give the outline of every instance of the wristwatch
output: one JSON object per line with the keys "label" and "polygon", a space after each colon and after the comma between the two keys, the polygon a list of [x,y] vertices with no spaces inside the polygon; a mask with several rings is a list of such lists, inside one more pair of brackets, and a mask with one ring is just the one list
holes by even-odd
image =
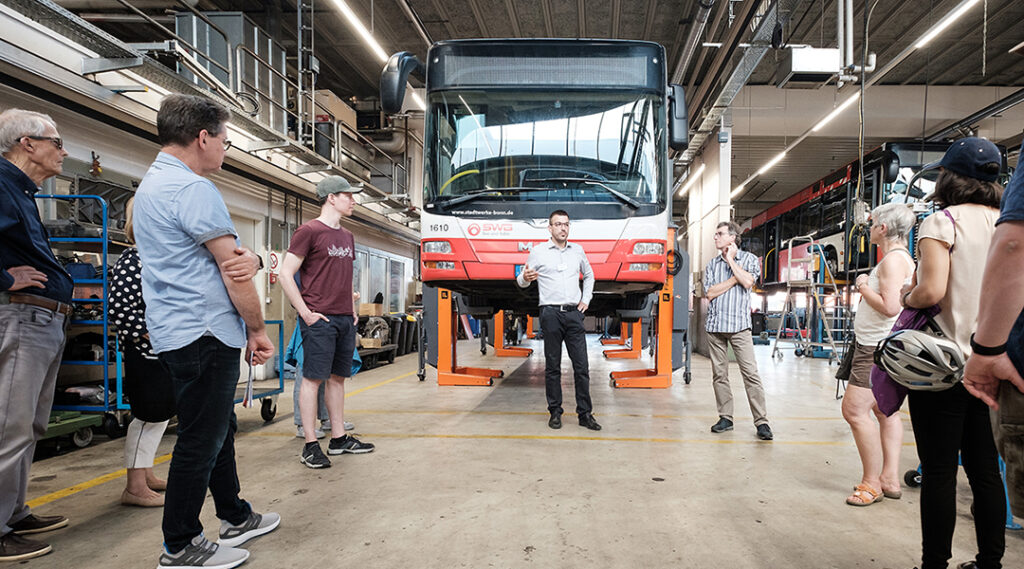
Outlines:
{"label": "wristwatch", "polygon": [[1006,352],[1006,342],[998,346],[986,346],[976,343],[973,332],[970,338],[970,346],[974,354],[985,356],[997,356]]}

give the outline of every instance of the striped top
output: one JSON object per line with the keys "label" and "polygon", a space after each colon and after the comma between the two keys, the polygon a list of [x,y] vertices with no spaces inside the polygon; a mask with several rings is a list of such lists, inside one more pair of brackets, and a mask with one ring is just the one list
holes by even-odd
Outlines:
{"label": "striped top", "polygon": [[[710,301],[706,323],[706,331],[716,333],[735,333],[751,328],[750,303],[750,291],[741,285],[736,284],[724,293]],[[706,266],[703,282],[705,291],[714,285],[725,281],[733,276],[733,271],[719,253]],[[744,270],[750,273],[756,281],[761,275],[760,259],[751,253],[739,249],[736,256],[736,263]]]}

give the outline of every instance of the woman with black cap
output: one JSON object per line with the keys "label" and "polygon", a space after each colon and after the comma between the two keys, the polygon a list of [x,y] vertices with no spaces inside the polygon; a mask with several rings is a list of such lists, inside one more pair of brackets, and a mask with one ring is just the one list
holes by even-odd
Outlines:
{"label": "woman with black cap", "polygon": [[[975,560],[959,564],[960,568],[999,569],[1005,546],[1005,497],[988,410],[985,404],[968,393],[961,382],[941,391],[911,391],[909,395],[910,413],[921,465],[922,569],[945,569],[952,554],[951,548],[956,518],[956,493],[958,461],[963,464],[973,493],[975,530],[978,548]],[[902,296],[902,305],[922,309],[938,304],[941,311],[935,318],[944,335],[954,341],[968,357],[971,352],[971,335],[976,328],[982,275],[995,226],[1003,188],[997,181],[1003,158],[994,143],[978,138],[965,138],[954,143],[939,162],[940,171],[932,198],[942,209],[925,219],[920,226],[918,249],[919,265],[914,284],[908,286]]]}

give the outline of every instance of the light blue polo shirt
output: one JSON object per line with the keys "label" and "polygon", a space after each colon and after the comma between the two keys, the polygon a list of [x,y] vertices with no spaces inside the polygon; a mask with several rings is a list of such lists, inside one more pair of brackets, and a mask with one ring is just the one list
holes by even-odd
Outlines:
{"label": "light blue polo shirt", "polygon": [[226,235],[238,237],[222,197],[212,181],[196,174],[177,158],[161,151],[139,185],[134,204],[134,232],[142,264],[142,290],[146,308],[146,319],[154,352],[161,353],[185,347],[205,335],[212,335],[227,346],[238,348],[246,346],[244,323],[231,301],[214,256],[203,244],[212,239]]}

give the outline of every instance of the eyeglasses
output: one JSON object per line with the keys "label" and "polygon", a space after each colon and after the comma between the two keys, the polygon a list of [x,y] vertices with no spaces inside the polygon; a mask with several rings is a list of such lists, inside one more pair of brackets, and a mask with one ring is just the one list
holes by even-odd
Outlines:
{"label": "eyeglasses", "polygon": [[22,138],[28,138],[32,140],[36,140],[41,141],[47,140],[53,143],[58,150],[63,150],[63,143],[62,138],[58,137],[48,137],[27,135]]}
{"label": "eyeglasses", "polygon": [[232,141],[227,139],[226,138],[223,142],[224,148],[226,150],[230,149],[230,148],[232,145]]}
{"label": "eyeglasses", "polygon": [[555,227],[561,227],[568,228],[570,224],[568,223],[570,222],[555,222],[550,224]]}

